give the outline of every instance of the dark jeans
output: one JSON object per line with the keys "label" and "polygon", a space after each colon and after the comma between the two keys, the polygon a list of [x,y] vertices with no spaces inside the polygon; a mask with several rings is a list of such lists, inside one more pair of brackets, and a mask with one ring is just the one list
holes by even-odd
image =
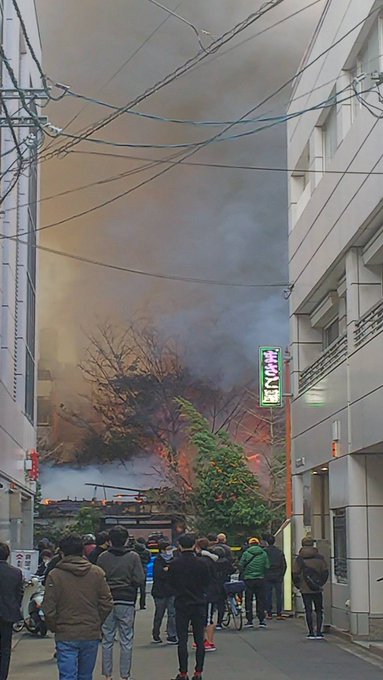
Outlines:
{"label": "dark jeans", "polygon": [[323,616],[323,592],[317,592],[319,593],[305,594],[302,593],[302,597],[305,609],[306,619],[309,634],[314,634],[313,619],[313,605],[315,610],[316,616],[316,631],[318,635],[322,632]]}
{"label": "dark jeans", "polygon": [[217,601],[216,606],[218,614],[217,624],[221,626],[224,617],[225,611],[226,598],[227,597],[223,596]]}
{"label": "dark jeans", "polygon": [[272,581],[266,580],[266,604],[266,610],[269,615],[272,614],[273,608],[273,591],[275,591],[277,616],[278,615],[279,617],[282,613],[282,582],[278,581]]}
{"label": "dark jeans", "polygon": [[167,634],[168,638],[172,638],[176,637],[175,611],[174,596],[162,598],[154,598],[155,604],[155,610],[152,635],[154,639],[158,639],[160,636],[160,629],[166,610],[167,612]]}
{"label": "dark jeans", "polygon": [[92,680],[98,652],[99,643],[98,639],[93,641],[56,641],[57,659],[57,663],[59,671],[59,680]]}
{"label": "dark jeans", "polygon": [[9,670],[11,654],[12,634],[12,623],[7,622],[0,618],[0,680],[7,680]]}
{"label": "dark jeans", "polygon": [[140,595],[139,604],[140,609],[144,609],[146,606],[146,578],[145,576],[145,581],[143,585],[139,588]]}
{"label": "dark jeans", "polygon": [[253,598],[255,595],[256,601],[256,611],[260,624],[265,620],[265,579],[246,579],[245,582],[246,587],[245,592],[245,605],[247,621],[252,624],[253,620]]}
{"label": "dark jeans", "polygon": [[179,669],[180,673],[187,673],[188,669],[188,635],[189,623],[191,624],[195,643],[197,648],[196,651],[196,672],[202,672],[204,663],[205,652],[204,643],[204,636],[206,616],[206,605],[194,605],[186,606],[176,602],[176,625],[178,641],[178,647]]}

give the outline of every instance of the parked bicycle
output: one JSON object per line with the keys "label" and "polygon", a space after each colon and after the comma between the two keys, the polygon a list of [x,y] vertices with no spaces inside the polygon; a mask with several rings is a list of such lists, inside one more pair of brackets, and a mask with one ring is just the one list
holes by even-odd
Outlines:
{"label": "parked bicycle", "polygon": [[242,608],[243,598],[243,594],[245,587],[245,583],[242,581],[234,581],[236,582],[225,583],[224,587],[226,595],[225,610],[224,616],[221,624],[225,627],[229,627],[232,622],[234,627],[238,631],[242,630],[243,622],[243,613]]}

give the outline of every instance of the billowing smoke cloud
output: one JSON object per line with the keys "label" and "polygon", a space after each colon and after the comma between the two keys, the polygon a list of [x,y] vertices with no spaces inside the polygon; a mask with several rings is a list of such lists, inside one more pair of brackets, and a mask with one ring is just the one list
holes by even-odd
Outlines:
{"label": "billowing smoke cloud", "polygon": [[[132,461],[127,461],[124,465],[115,463],[81,469],[65,466],[65,468],[46,465],[42,467],[40,479],[43,498],[50,498],[58,500],[66,499],[69,493],[71,499],[89,499],[95,495],[100,501],[104,496],[104,489],[87,486],[87,484],[95,485],[100,484],[115,486],[116,484],[133,489],[145,489],[157,487],[163,484],[164,480],[160,473],[158,459],[146,457],[137,457]],[[108,499],[112,499],[120,491],[104,488]]]}
{"label": "billowing smoke cloud", "polygon": [[[286,177],[282,174],[183,166],[172,171],[132,195],[85,217],[44,233],[44,243],[93,258],[156,272],[203,278],[264,283],[287,281],[287,218]],[[258,343],[286,343],[288,310],[280,289],[234,288],[170,282],[119,273],[43,254],[41,258],[43,282],[41,327],[54,325],[60,332],[60,359],[75,362],[84,343],[83,333],[105,318],[121,322],[139,313],[153,319],[167,334],[174,334],[187,341],[189,365],[200,375],[207,375],[228,386],[247,378],[255,369]],[[78,91],[122,105],[196,52],[198,46],[192,30],[171,17],[111,83],[99,93],[99,88],[165,18],[163,12],[145,0],[86,0],[55,3],[50,0],[38,0],[45,68],[50,75]],[[293,74],[324,3],[320,3],[291,20],[185,76],[142,104],[139,110],[169,116],[203,119],[229,119],[239,117]],[[138,161],[76,154],[44,164],[42,192],[45,196],[136,167]],[[285,166],[285,128],[280,126],[243,140],[211,145],[193,158],[205,162]],[[190,142],[209,136],[213,130],[159,123],[125,116],[98,136],[115,141],[158,143]],[[200,27],[217,36],[263,4],[246,0],[184,0],[177,10]],[[42,224],[53,222],[107,199],[149,176],[140,174],[114,184],[94,188],[42,204]],[[305,6],[308,0],[289,0],[243,34],[237,42]],[[83,106],[79,101],[68,98],[48,108],[51,121],[62,126]],[[89,105],[69,130],[74,131],[105,114],[103,110]],[[264,110],[284,111],[290,93],[288,88]],[[125,152],[87,143],[75,150]],[[159,158],[159,152],[124,150],[131,155]],[[169,0],[169,8],[180,4]]]}

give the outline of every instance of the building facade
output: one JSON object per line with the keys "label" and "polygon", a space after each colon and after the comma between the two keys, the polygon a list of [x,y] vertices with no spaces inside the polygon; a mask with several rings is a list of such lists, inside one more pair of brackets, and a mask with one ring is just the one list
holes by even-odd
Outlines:
{"label": "building facade", "polygon": [[382,286],[383,264],[383,102],[383,0],[328,0],[319,24],[302,63],[288,112],[308,111],[290,120],[288,126],[289,205],[289,256],[290,278],[293,288],[290,300],[292,383],[294,524],[296,551],[303,535],[309,533],[328,544],[331,557],[331,583],[328,589],[328,622],[361,638],[383,639],[383,584],[376,580],[383,575],[383,297]]}
{"label": "building facade", "polygon": [[[0,138],[1,236],[18,236],[20,241],[1,238],[0,245],[1,270],[0,287],[1,314],[0,325],[0,540],[10,542],[12,548],[31,548],[33,538],[33,497],[36,484],[30,480],[30,454],[36,446],[36,368],[36,301],[37,279],[36,230],[38,222],[38,207],[39,185],[37,162],[37,149],[40,131],[30,122],[26,125],[20,124],[20,116],[26,116],[18,89],[27,94],[29,111],[38,116],[38,106],[28,90],[41,87],[39,72],[24,38],[21,25],[12,0],[1,0],[0,5],[2,43],[4,52],[1,64],[1,121]],[[42,57],[34,0],[19,0],[19,6],[28,36],[38,60]],[[16,89],[13,77],[17,82]]]}

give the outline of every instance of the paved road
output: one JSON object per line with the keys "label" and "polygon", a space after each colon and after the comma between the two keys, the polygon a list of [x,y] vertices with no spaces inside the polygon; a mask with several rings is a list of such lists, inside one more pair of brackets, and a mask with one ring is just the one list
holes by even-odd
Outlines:
{"label": "paved road", "polygon": [[[302,625],[291,620],[272,622],[266,630],[245,630],[240,633],[233,631],[224,631],[217,633],[217,652],[207,654],[204,680],[294,680],[305,678],[312,680],[377,680],[382,678],[383,662],[366,660],[363,651],[344,644],[339,645],[336,640],[323,642],[306,640]],[[134,680],[169,680],[177,674],[176,649],[168,645],[159,646],[150,644],[151,610],[137,613],[133,673]],[[57,676],[56,667],[52,658],[54,647],[52,638],[40,640],[25,634],[15,648],[11,667],[10,680],[54,680]],[[98,665],[95,680],[101,680],[100,664]]]}

